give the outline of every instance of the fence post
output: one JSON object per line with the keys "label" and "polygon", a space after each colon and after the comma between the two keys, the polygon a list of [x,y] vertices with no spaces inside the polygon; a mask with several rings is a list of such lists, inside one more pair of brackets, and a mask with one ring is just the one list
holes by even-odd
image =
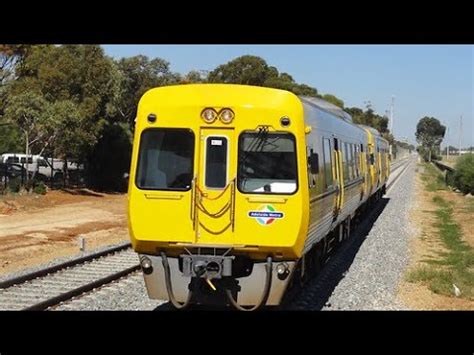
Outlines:
{"label": "fence post", "polygon": [[63,160],[63,188],[66,188],[66,172],[67,164],[67,160],[65,157]]}
{"label": "fence post", "polygon": [[25,186],[24,185],[24,173],[25,175],[24,163],[21,163],[22,168],[21,173],[21,187]]}
{"label": "fence post", "polygon": [[51,189],[53,189],[54,172],[54,159],[52,154],[51,159],[51,168],[50,185]]}
{"label": "fence post", "polygon": [[4,176],[4,189],[6,190],[8,186],[7,181],[8,177],[7,176],[8,169],[8,165],[5,165]]}

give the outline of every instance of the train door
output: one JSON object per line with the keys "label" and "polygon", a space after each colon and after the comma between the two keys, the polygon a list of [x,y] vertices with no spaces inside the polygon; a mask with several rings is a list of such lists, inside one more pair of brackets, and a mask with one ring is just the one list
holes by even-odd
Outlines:
{"label": "train door", "polygon": [[364,182],[363,187],[364,185],[364,194],[366,198],[370,193],[370,178],[368,160],[367,158],[368,154],[367,150],[367,146],[364,147],[364,144],[360,144],[360,151],[361,171],[363,172]]}
{"label": "train door", "polygon": [[377,177],[378,181],[377,186],[380,186],[383,180],[383,173],[382,156],[380,144],[379,140],[377,143],[377,153],[376,151],[377,159],[377,163],[378,175],[377,173],[378,179]]}
{"label": "train door", "polygon": [[373,170],[373,191],[371,192],[375,192],[378,189],[380,180],[379,158],[378,149],[378,142],[375,138],[374,141],[373,147],[371,151],[371,166]]}
{"label": "train door", "polygon": [[224,242],[230,242],[233,234],[234,205],[236,173],[236,153],[237,149],[233,129],[216,129],[204,128],[200,131],[199,154],[199,162],[197,166],[197,174],[195,178],[194,205],[194,221],[197,243],[218,244]]}
{"label": "train door", "polygon": [[383,147],[384,148],[380,148],[380,152],[381,168],[382,172],[381,174],[382,182],[382,186],[385,181],[386,181],[387,175],[386,164],[387,166],[386,157],[385,148]]}
{"label": "train door", "polygon": [[334,212],[334,220],[336,220],[341,211],[344,195],[344,180],[342,172],[343,169],[342,164],[342,158],[341,151],[342,143],[336,138],[334,138],[334,163],[335,161],[334,168],[334,175],[336,179],[335,188],[336,186],[336,196],[335,200],[336,200]]}

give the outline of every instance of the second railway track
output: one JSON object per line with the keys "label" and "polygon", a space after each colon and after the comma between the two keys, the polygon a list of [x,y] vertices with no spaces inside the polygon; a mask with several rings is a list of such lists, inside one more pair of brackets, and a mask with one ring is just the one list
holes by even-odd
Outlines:
{"label": "second railway track", "polygon": [[0,282],[0,310],[44,310],[111,282],[140,269],[136,253],[130,247],[129,242],[121,245],[96,253],[43,269],[33,273],[27,274]]}

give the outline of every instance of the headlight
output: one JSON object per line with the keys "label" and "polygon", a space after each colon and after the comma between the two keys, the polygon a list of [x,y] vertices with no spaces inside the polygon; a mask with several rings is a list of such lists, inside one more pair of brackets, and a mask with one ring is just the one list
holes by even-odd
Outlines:
{"label": "headlight", "polygon": [[209,124],[214,122],[218,116],[216,111],[213,109],[211,108],[207,108],[202,111],[201,116],[204,121]]}
{"label": "headlight", "polygon": [[232,110],[225,108],[221,110],[219,114],[219,117],[222,122],[226,124],[230,123],[233,119],[234,117],[234,113]]}
{"label": "headlight", "polygon": [[288,265],[285,263],[281,263],[277,265],[276,270],[279,275],[283,275],[287,273],[289,271],[288,269]]}
{"label": "headlight", "polygon": [[141,267],[145,270],[150,269],[152,267],[152,263],[150,259],[148,257],[144,257],[142,258],[141,259]]}

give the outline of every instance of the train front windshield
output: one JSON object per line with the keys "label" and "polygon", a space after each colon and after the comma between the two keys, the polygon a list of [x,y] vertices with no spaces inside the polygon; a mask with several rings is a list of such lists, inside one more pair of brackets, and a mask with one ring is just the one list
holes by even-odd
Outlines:
{"label": "train front windshield", "polygon": [[297,178],[296,155],[295,139],[293,135],[288,133],[281,133],[254,132],[241,134],[239,141],[239,151],[238,188],[242,193],[289,194],[294,193],[297,189]]}
{"label": "train front windshield", "polygon": [[193,167],[194,143],[194,135],[191,130],[183,129],[156,128],[143,131],[141,138],[136,181],[137,186],[142,189],[161,190],[189,190],[191,186]]}

